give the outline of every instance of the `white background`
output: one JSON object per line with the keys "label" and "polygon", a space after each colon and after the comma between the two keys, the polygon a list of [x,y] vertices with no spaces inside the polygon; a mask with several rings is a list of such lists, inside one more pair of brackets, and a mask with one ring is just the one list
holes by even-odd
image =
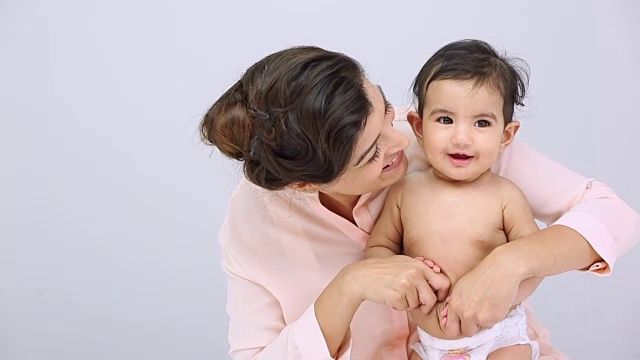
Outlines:
{"label": "white background", "polygon": [[[582,174],[604,180],[635,209],[640,209],[638,143],[640,136],[640,25],[640,1],[427,2],[423,1],[212,1],[198,0],[58,1],[0,0],[0,359],[84,360],[89,359],[226,359],[225,278],[220,268],[217,235],[228,200],[238,178],[237,167],[199,143],[196,131],[201,115],[247,67],[265,55],[291,45],[313,44],[346,53],[360,61],[396,105],[407,103],[410,82],[427,58],[442,45],[461,38],[480,38],[527,61],[532,69],[530,92],[519,136],[548,156]],[[575,272],[546,280],[532,299],[539,316],[552,330],[552,342],[574,359],[640,359],[640,309],[640,250],[621,258],[612,277],[604,278]]]}

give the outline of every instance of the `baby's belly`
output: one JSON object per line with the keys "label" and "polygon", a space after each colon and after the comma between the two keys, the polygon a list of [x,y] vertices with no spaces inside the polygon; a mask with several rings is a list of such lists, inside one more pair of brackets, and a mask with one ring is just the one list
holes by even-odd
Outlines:
{"label": "baby's belly", "polygon": [[[491,252],[495,247],[471,242],[463,242],[456,244],[449,244],[449,246],[434,246],[435,244],[423,241],[418,243],[412,243],[405,244],[405,255],[413,257],[422,257],[432,261],[441,268],[442,272],[448,277],[451,283],[451,288],[453,288],[460,278],[477,266],[483,258]],[[464,336],[450,337],[444,334],[440,325],[440,313],[444,307],[444,303],[438,301],[429,314],[424,314],[418,310],[410,311],[410,314],[415,323],[426,332],[435,337],[443,339],[457,339]]]}
{"label": "baby's belly", "polygon": [[421,257],[425,259],[433,261],[449,279],[451,283],[452,288],[460,278],[473,269],[486,257],[493,248],[489,249],[481,248],[472,244],[468,244],[463,248],[452,246],[445,250],[441,247],[417,246],[409,246],[405,248],[405,255],[412,257]]}

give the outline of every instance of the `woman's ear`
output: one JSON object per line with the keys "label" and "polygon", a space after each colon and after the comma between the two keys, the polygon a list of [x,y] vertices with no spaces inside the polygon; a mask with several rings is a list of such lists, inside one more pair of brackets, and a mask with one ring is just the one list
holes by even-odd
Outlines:
{"label": "woman's ear", "polygon": [[512,120],[509,124],[506,125],[503,134],[499,152],[502,153],[509,145],[514,139],[516,134],[520,127],[520,122],[516,120]]}
{"label": "woman's ear", "polygon": [[290,184],[289,187],[297,191],[311,193],[313,193],[321,191],[321,187],[317,185],[307,182],[296,182]]}
{"label": "woman's ear", "polygon": [[407,119],[415,136],[416,136],[417,140],[421,147],[423,145],[422,141],[423,135],[423,122],[420,116],[417,112],[413,111],[409,111],[407,115]]}

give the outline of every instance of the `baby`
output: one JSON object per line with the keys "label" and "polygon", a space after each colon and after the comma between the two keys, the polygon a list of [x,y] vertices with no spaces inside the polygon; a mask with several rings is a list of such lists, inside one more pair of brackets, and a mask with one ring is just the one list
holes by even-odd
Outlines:
{"label": "baby", "polygon": [[[449,279],[452,286],[498,246],[539,231],[526,198],[517,186],[508,180],[492,173],[490,169],[514,138],[520,126],[519,122],[512,119],[515,105],[521,105],[526,86],[526,72],[522,74],[511,61],[501,56],[487,43],[476,40],[464,40],[448,44],[433,55],[422,68],[414,83],[414,92],[418,100],[417,112],[408,113],[408,121],[431,166],[428,170],[412,172],[390,189],[383,211],[373,230],[366,249],[366,257],[381,257],[399,254],[427,259],[432,267],[434,262]],[[537,359],[539,346],[526,335],[526,318],[521,305],[514,306],[505,319],[490,329],[481,330],[472,337],[448,338],[441,328],[444,303],[438,303],[428,315],[416,310],[409,312],[417,325],[420,343],[414,346],[414,358],[445,360],[486,359]],[[530,278],[520,285],[535,288],[542,279]]]}

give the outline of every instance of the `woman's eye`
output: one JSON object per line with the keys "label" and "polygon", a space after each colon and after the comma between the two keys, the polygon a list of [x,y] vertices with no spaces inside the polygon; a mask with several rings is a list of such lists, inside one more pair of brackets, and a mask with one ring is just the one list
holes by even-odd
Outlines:
{"label": "woman's eye", "polygon": [[385,114],[388,114],[393,110],[393,106],[389,101],[385,101]]}
{"label": "woman's eye", "polygon": [[440,117],[436,120],[440,123],[443,124],[452,124],[453,122],[453,120],[449,117],[443,116],[445,117]]}
{"label": "woman's eye", "polygon": [[485,120],[478,120],[477,122],[476,120],[475,126],[482,127],[489,127],[491,125],[489,121]]}
{"label": "woman's eye", "polygon": [[371,157],[368,161],[368,163],[372,163],[376,161],[379,157],[381,155],[381,151],[378,145],[376,143],[376,149],[373,157]]}

